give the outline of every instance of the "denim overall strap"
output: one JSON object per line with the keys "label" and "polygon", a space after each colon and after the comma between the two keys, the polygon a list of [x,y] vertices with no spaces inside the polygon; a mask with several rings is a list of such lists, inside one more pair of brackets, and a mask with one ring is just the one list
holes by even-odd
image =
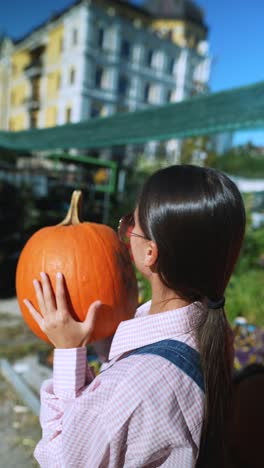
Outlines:
{"label": "denim overall strap", "polygon": [[170,361],[184,372],[191,378],[192,378],[204,393],[204,383],[203,376],[200,363],[200,354],[194,349],[185,343],[176,340],[166,339],[137,349],[132,351],[128,353],[120,359],[123,359],[132,355],[143,354],[155,354],[160,356]]}

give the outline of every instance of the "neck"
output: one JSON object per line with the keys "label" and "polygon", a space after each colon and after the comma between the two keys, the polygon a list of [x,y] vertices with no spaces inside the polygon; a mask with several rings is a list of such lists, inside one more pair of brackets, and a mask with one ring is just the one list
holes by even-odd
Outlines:
{"label": "neck", "polygon": [[153,301],[153,297],[152,299],[151,308],[150,306],[149,314],[154,314],[164,312],[181,308],[186,306],[190,304],[190,302],[184,300],[179,298],[172,298],[161,301]]}
{"label": "neck", "polygon": [[190,304],[190,301],[185,300],[179,297],[176,292],[167,288],[159,281],[151,281],[152,291],[152,300],[150,309],[149,314],[154,314],[164,312],[181,308],[186,306]]}

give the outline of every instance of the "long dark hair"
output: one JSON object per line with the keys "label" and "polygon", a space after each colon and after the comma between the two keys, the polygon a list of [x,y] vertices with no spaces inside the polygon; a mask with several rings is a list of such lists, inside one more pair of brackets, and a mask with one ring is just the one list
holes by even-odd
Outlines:
{"label": "long dark hair", "polygon": [[[245,211],[242,198],[235,184],[226,176],[217,170],[187,165],[176,165],[158,171],[146,181],[138,201],[138,209],[139,223],[146,237],[155,240],[159,251],[156,267],[161,279],[166,286],[188,301],[217,301],[222,298],[240,252],[245,230]],[[196,467],[225,467],[225,425],[232,393],[233,349],[230,330],[224,308],[220,308],[216,310],[205,307],[195,327],[197,340],[200,353],[205,385],[205,397],[204,416],[199,455]]]}

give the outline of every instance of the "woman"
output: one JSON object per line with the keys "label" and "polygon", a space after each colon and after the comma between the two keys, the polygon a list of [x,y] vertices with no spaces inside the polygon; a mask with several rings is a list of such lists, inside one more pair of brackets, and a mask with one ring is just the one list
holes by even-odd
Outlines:
{"label": "woman", "polygon": [[[109,362],[95,379],[87,366],[85,345],[89,342],[101,302],[92,303],[85,323],[77,323],[70,316],[67,304],[63,276],[58,274],[55,294],[52,290],[47,275],[42,274],[42,282],[34,281],[39,308],[43,316],[26,300],[27,308],[55,346],[53,380],[44,382],[41,392],[41,423],[43,430],[43,438],[36,447],[35,456],[42,467],[160,467],[225,467],[225,425],[232,385],[233,352],[231,334],[224,310],[224,293],[241,249],[245,227],[245,214],[243,202],[238,189],[230,179],[216,170],[191,166],[172,166],[157,172],[146,181],[133,214],[125,216],[119,225],[119,237],[124,241],[129,237],[131,251],[136,267],[149,280],[152,290],[152,300],[137,310],[135,318],[121,323],[114,336],[109,356]],[[201,377],[197,356],[202,368],[202,384]],[[173,352],[177,357],[176,364],[172,359]]]}

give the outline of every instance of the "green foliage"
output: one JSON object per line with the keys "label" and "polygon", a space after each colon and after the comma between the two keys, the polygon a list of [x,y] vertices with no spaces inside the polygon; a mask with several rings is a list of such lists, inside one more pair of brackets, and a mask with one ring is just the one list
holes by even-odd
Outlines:
{"label": "green foliage", "polygon": [[264,253],[264,226],[256,230],[252,228],[251,216],[252,196],[248,195],[245,199],[246,212],[247,216],[247,221],[245,237],[240,257],[237,265],[226,292],[227,303],[226,308],[228,316],[232,322],[237,315],[242,315],[246,317],[248,321],[259,326],[264,326],[264,269],[261,263],[262,257]]}
{"label": "green foliage", "polygon": [[213,149],[211,139],[210,137],[202,136],[203,137],[189,138],[183,140],[181,149],[180,160],[179,162],[182,164],[193,164],[209,166],[213,166],[217,157],[217,155]]}
{"label": "green foliage", "polygon": [[253,201],[253,196],[249,194],[245,194],[243,198],[244,198],[245,207],[246,211],[246,229],[245,236],[240,256],[238,263],[236,267],[235,274],[245,273],[253,268],[259,268],[259,261],[261,256],[264,251],[264,227],[257,229],[253,229],[251,216]]}
{"label": "green foliage", "polygon": [[256,178],[260,178],[264,177],[264,160],[263,156],[258,154],[249,146],[243,148],[233,149],[221,156],[212,161],[212,166],[229,174],[243,177]]}
{"label": "green foliage", "polygon": [[239,315],[246,317],[249,322],[260,326],[264,326],[264,269],[255,269],[249,270],[243,273],[235,274],[231,279],[226,292],[226,309],[229,320],[233,322],[234,318]]}
{"label": "green foliage", "polygon": [[139,304],[142,304],[150,300],[151,298],[151,286],[148,280],[138,271],[136,271],[136,275],[138,283],[139,293]]}

